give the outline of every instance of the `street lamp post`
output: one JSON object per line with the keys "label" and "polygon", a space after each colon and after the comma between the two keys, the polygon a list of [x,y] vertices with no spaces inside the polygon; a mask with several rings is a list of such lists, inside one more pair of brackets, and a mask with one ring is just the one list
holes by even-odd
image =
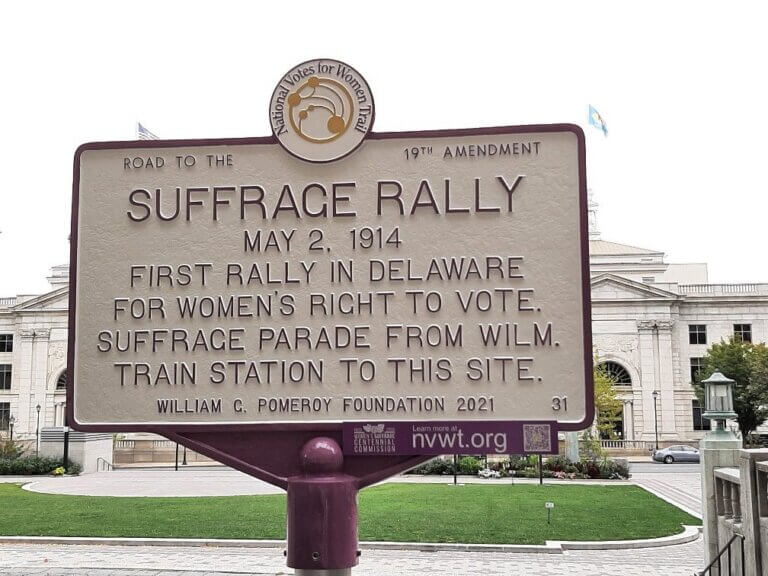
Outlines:
{"label": "street lamp post", "polygon": [[13,435],[15,420],[15,418],[12,414],[9,419],[10,435],[10,440],[12,443],[13,439]]}
{"label": "street lamp post", "polygon": [[713,562],[719,554],[718,527],[718,515],[716,507],[716,490],[715,469],[726,467],[739,467],[741,442],[732,431],[726,428],[726,420],[737,418],[733,408],[732,386],[736,383],[716,370],[705,380],[701,380],[704,387],[705,410],[701,417],[714,421],[715,424],[699,443],[702,489],[702,519],[704,527],[705,563]]}
{"label": "street lamp post", "polygon": [[713,431],[717,434],[722,434],[726,432],[725,427],[727,419],[734,419],[738,417],[733,408],[732,387],[735,381],[728,378],[718,371],[716,371],[707,379],[702,381],[705,387],[705,411],[703,417],[715,421],[716,425]]}
{"label": "street lamp post", "polygon": [[40,445],[39,439],[40,421],[40,417],[41,405],[37,403],[36,408],[37,415],[36,432],[36,456],[39,456],[39,443]]}
{"label": "street lamp post", "polygon": [[657,403],[659,395],[659,391],[655,389],[652,393],[654,405],[654,419],[655,441],[655,449],[657,450],[659,449],[658,430],[658,422]]}
{"label": "street lamp post", "polygon": [[65,411],[64,418],[64,425],[63,429],[64,433],[63,444],[63,462],[62,466],[66,469],[68,468],[69,456],[69,430],[67,418]]}

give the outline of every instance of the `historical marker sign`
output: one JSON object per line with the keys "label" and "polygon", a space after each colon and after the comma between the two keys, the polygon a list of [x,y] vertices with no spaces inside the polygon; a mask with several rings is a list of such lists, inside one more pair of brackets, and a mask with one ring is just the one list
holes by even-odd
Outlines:
{"label": "historical marker sign", "polygon": [[[357,151],[332,162],[315,152],[311,164],[295,157],[312,138],[338,140],[358,124],[359,114],[339,107],[338,118],[303,126],[308,139],[281,140],[281,125],[273,122],[276,137],[233,140],[167,141],[83,145],[76,155],[73,213],[70,357],[72,418],[82,430],[174,430],[180,427],[345,426],[344,450],[353,453],[437,453],[486,449],[499,452],[556,451],[556,430],[584,428],[592,419],[591,351],[583,132],[576,126],[556,125],[413,133],[368,134],[369,123],[347,143]],[[361,106],[366,93],[356,91],[352,83],[326,82],[325,89]],[[305,70],[294,79],[302,93],[325,86]],[[288,93],[282,95],[296,123],[303,119],[302,101]],[[345,155],[336,148],[331,159]]]}

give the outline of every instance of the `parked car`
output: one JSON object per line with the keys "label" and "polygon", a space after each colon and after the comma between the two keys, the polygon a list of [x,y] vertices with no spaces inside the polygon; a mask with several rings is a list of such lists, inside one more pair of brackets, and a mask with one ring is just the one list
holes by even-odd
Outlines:
{"label": "parked car", "polygon": [[479,476],[487,479],[488,478],[501,478],[501,473],[498,471],[486,468],[481,470],[478,473]]}
{"label": "parked car", "polygon": [[653,460],[669,464],[676,462],[693,462],[698,463],[700,460],[699,450],[691,446],[685,445],[674,445],[663,449],[654,451],[653,456]]}

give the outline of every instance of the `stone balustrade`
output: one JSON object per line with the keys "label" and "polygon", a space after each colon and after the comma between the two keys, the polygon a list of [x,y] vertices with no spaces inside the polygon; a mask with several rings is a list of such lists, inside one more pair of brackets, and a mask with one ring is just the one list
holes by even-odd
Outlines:
{"label": "stone balustrade", "polygon": [[[705,498],[714,500],[714,507],[705,506],[704,528],[706,541],[716,543],[716,547],[708,547],[706,563],[712,561],[717,553],[725,547],[735,534],[744,538],[744,573],[748,576],[761,576],[768,573],[768,449],[750,450],[734,449],[720,451],[715,457],[722,462],[732,462],[738,466],[717,466],[711,469],[707,465],[707,458],[713,457],[705,450],[702,462],[704,475],[702,479]],[[733,545],[733,557],[723,556],[721,574],[742,574],[741,545]],[[709,510],[714,512],[715,518],[708,518]]]}
{"label": "stone balustrade", "polygon": [[733,284],[697,284],[679,285],[679,290],[681,294],[696,296],[726,295],[753,294],[763,295],[768,294],[768,284],[762,283],[757,284],[753,283],[737,283]]}
{"label": "stone balustrade", "polygon": [[[115,440],[113,459],[115,465],[147,464],[145,465],[162,464],[168,465],[176,462],[176,443],[170,440],[160,439],[155,440],[147,439],[138,439],[134,440]],[[213,461],[206,457],[190,450],[186,450],[186,458],[184,454],[184,447],[179,446],[179,463],[184,459],[189,463],[213,463]]]}

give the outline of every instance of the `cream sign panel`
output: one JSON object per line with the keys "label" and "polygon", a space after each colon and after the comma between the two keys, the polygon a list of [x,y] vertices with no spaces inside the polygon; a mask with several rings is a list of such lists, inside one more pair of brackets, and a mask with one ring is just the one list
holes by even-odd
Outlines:
{"label": "cream sign panel", "polygon": [[[227,141],[85,146],[78,152],[75,191],[76,257],[73,388],[76,422],[87,425],[139,425],[303,422],[473,420],[582,422],[588,412],[586,376],[591,354],[585,336],[585,292],[583,145],[578,127],[558,126],[529,129],[369,135],[354,153],[332,163],[312,164],[287,154],[274,138]],[[339,133],[349,120],[339,111],[339,126],[325,122]]]}

